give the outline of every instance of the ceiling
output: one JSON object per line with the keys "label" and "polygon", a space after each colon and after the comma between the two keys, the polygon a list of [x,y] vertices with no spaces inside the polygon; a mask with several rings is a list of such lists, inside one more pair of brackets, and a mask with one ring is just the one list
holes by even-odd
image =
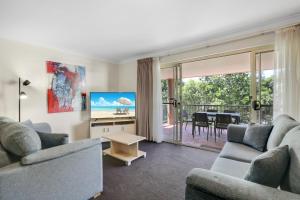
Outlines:
{"label": "ceiling", "polygon": [[0,0],[0,38],[10,39],[41,46],[58,49],[114,62],[119,62],[127,59],[192,45],[211,39],[264,26],[300,13],[300,0],[228,0],[224,1],[214,0],[97,0]]}
{"label": "ceiling", "polygon": [[[241,73],[250,72],[250,53],[243,53],[227,56],[204,60],[192,62],[184,63],[182,65],[182,78],[190,78],[210,76],[214,75],[227,74]],[[260,59],[257,54],[257,71],[259,68],[259,62],[261,70],[268,70],[273,69],[274,65],[274,52],[269,52],[265,53],[262,53]],[[173,68],[165,68],[161,70],[161,79],[173,79]]]}

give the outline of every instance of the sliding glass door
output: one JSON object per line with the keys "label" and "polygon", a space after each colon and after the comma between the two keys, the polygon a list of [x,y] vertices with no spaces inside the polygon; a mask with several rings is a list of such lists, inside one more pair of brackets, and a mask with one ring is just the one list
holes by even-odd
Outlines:
{"label": "sliding glass door", "polygon": [[163,131],[164,141],[191,146],[216,149],[221,149],[227,140],[226,130],[216,138],[214,133],[215,121],[216,116],[209,116],[210,124],[208,128],[201,126],[201,123],[193,124],[193,114],[199,112],[205,112],[208,114],[216,113],[221,114],[233,115],[233,123],[244,124],[255,123],[270,124],[273,117],[273,67],[274,59],[272,50],[256,51],[250,51],[234,52],[230,54],[212,58],[199,60],[178,64],[172,67],[166,67],[161,69],[163,105]]}
{"label": "sliding glass door", "polygon": [[180,64],[173,67],[162,69],[161,72],[164,78],[162,81],[162,85],[163,107],[163,115],[164,137],[164,141],[175,143],[181,143],[182,139],[182,107],[181,103],[182,95],[182,68]]}
{"label": "sliding glass door", "polygon": [[274,51],[264,51],[262,52],[255,53],[255,62],[252,73],[254,77],[252,80],[252,96],[253,94],[252,109],[253,113],[252,117],[252,121],[257,123],[264,124],[269,124],[272,122],[273,114],[273,84],[274,78],[273,80],[274,74]]}

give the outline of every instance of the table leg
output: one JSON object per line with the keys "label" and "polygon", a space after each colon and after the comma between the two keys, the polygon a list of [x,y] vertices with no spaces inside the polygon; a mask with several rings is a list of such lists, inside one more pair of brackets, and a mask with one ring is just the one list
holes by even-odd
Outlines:
{"label": "table leg", "polygon": [[195,124],[194,120],[193,119],[192,126],[192,135],[194,139]]}

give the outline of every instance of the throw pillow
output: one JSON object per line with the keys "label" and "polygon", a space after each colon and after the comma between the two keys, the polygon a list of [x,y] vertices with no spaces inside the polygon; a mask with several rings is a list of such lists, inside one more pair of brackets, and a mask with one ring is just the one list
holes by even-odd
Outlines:
{"label": "throw pillow", "polygon": [[289,150],[288,145],[284,145],[286,146],[281,146],[268,151],[256,157],[251,163],[250,167],[245,176],[244,179],[253,182],[276,188],[280,185],[289,164]]}
{"label": "throw pillow", "polygon": [[243,143],[252,147],[258,150],[263,152],[267,143],[267,141],[273,126],[269,125],[249,125],[246,130],[243,140]]}
{"label": "throw pillow", "polygon": [[33,124],[31,120],[27,120],[20,123],[30,128],[34,129],[34,128]]}
{"label": "throw pillow", "polygon": [[41,149],[41,141],[37,133],[32,129],[22,124],[5,117],[0,117],[0,139],[1,143],[6,150],[16,155],[21,156],[25,156],[35,152]]}

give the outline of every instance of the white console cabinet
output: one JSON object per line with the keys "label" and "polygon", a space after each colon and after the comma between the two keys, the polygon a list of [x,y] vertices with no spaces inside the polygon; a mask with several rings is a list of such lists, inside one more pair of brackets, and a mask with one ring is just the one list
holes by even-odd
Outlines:
{"label": "white console cabinet", "polygon": [[90,122],[90,138],[101,138],[102,141],[108,141],[106,140],[101,137],[107,134],[120,133],[125,133],[136,134],[136,126],[135,119],[134,119],[128,118],[130,119],[92,119]]}

